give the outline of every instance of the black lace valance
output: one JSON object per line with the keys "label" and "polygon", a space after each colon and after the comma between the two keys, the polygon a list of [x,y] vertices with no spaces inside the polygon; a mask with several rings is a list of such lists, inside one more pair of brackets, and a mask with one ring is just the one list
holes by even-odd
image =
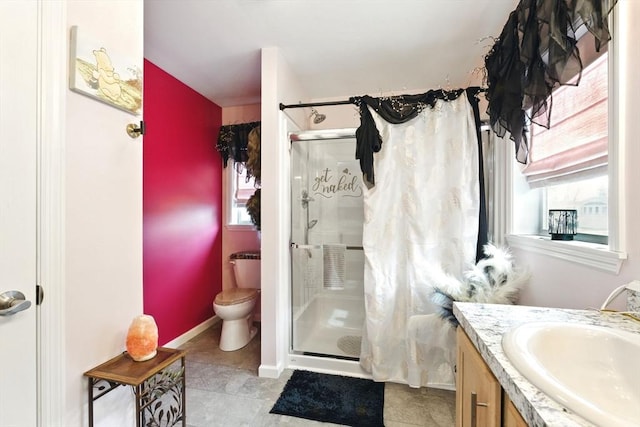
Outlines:
{"label": "black lace valance", "polygon": [[247,150],[250,132],[255,128],[260,126],[260,121],[254,122],[222,126],[219,131],[217,144],[216,147],[223,159],[224,167],[226,167],[229,159],[237,163],[246,163],[248,159],[248,154]]}
{"label": "black lace valance", "polygon": [[[484,90],[475,86],[471,88],[447,91],[441,90],[431,90],[422,94],[375,98],[370,96],[354,97],[349,99],[359,107],[361,124],[356,131],[356,158],[359,160],[364,179],[369,186],[375,185],[375,179],[373,163],[373,155],[382,148],[382,139],[376,126],[374,119],[367,106],[371,108],[389,123],[396,124],[404,123],[414,118],[426,108],[433,108],[437,100],[451,101],[457,99],[465,90],[474,110],[478,110],[477,94]],[[479,114],[477,126],[479,130]]]}
{"label": "black lace valance", "polygon": [[530,121],[549,128],[549,118],[552,105],[551,91],[559,85],[578,84],[583,66],[577,44],[576,30],[584,24],[594,39],[597,52],[611,39],[606,18],[618,0],[522,0],[510,15],[498,39],[485,58],[488,110],[492,130],[502,137],[508,130],[516,148],[516,159],[523,164],[528,160],[527,128]]}

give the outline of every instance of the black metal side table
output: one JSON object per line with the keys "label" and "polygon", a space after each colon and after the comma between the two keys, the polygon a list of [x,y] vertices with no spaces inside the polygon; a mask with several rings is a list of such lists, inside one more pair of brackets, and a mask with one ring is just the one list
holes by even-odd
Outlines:
{"label": "black metal side table", "polygon": [[[89,405],[89,427],[93,427],[93,403],[98,399],[121,385],[128,385],[132,387],[135,395],[136,405],[136,427],[142,427],[148,425],[174,426],[181,421],[182,426],[186,427],[186,403],[185,360],[186,351],[159,347],[156,356],[148,361],[136,362],[125,352],[98,366],[84,373],[89,381],[88,393]],[[180,359],[180,369],[168,368]]]}

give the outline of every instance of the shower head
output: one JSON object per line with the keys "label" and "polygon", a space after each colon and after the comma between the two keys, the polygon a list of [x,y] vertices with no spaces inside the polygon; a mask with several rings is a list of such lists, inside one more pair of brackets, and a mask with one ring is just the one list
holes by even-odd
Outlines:
{"label": "shower head", "polygon": [[313,108],[312,107],[310,117],[313,117],[313,122],[314,124],[318,124],[322,122],[326,119],[326,115],[324,114],[319,113],[318,111]]}
{"label": "shower head", "polygon": [[308,223],[307,229],[309,230],[313,228],[318,222],[318,220],[316,219],[312,220]]}

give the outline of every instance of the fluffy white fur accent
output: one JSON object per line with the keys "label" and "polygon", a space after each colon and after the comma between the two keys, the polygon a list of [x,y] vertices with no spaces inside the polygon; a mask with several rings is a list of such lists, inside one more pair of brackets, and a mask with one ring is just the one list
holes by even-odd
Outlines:
{"label": "fluffy white fur accent", "polygon": [[434,303],[440,307],[442,317],[446,318],[455,323],[452,311],[452,301],[488,303],[513,304],[517,302],[520,290],[526,283],[530,277],[530,273],[525,269],[516,268],[512,255],[507,248],[499,248],[492,244],[486,244],[483,249],[485,257],[464,273],[464,277],[460,280],[448,274],[441,272],[434,277],[434,286],[435,290],[432,299]]}

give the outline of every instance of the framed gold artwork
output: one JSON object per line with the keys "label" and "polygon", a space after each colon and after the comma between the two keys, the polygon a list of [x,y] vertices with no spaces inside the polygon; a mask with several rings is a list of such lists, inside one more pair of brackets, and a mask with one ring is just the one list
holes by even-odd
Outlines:
{"label": "framed gold artwork", "polygon": [[71,30],[69,79],[70,89],[74,91],[135,115],[140,115],[142,106],[142,71],[136,61],[121,57],[117,52],[111,51],[109,47],[95,40],[89,35],[80,30],[77,26],[73,26]]}

